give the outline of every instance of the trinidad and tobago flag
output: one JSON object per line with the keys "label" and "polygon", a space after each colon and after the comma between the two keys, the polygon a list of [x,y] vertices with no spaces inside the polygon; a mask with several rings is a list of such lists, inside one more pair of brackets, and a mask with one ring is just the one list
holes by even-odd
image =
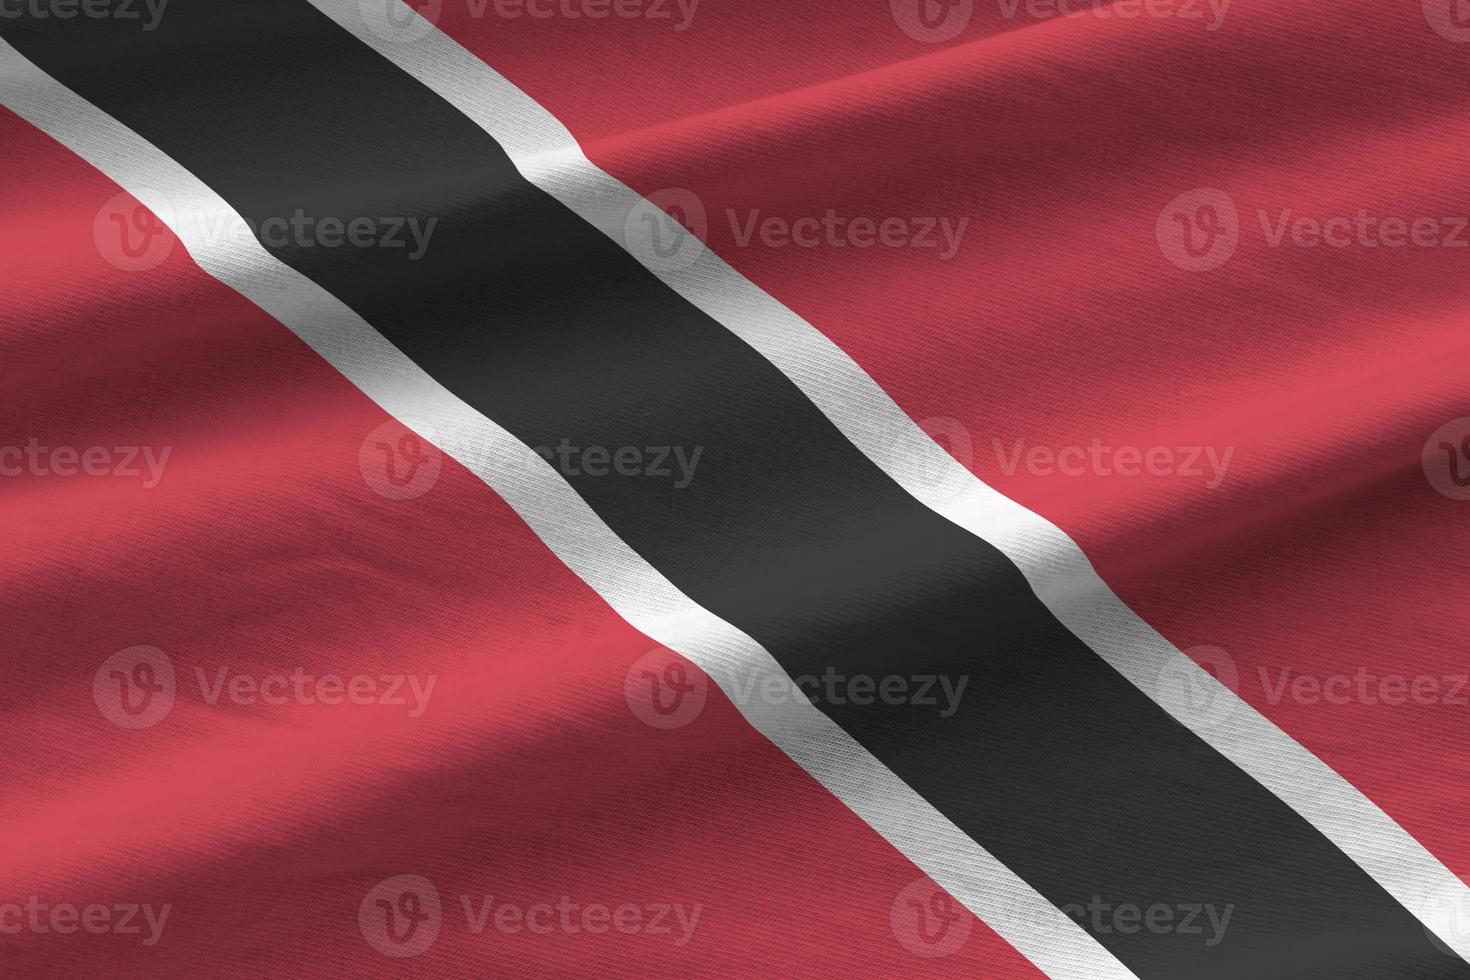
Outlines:
{"label": "trinidad and tobago flag", "polygon": [[1408,980],[1470,977],[1470,170],[1470,4],[1435,0],[0,0],[0,625],[0,975],[7,977],[892,977]]}

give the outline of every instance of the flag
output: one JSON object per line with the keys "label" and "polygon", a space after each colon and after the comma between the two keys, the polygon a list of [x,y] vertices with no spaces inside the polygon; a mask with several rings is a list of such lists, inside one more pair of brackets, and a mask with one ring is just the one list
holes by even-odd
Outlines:
{"label": "flag", "polygon": [[0,523],[7,545],[0,968],[11,976],[831,976],[1445,978],[1470,976],[1466,747],[1470,729],[1463,557],[1470,501],[1465,151],[1455,137],[1470,26],[1459,4],[1305,0],[896,0],[835,5],[788,0],[14,0],[0,4],[0,139],[8,152],[0,313]]}

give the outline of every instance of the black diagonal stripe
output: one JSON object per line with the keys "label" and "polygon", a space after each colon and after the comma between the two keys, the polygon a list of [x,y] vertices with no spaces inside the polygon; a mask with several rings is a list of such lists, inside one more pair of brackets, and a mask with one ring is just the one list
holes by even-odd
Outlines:
{"label": "black diagonal stripe", "polygon": [[577,490],[619,535],[693,599],[762,642],[792,674],[968,675],[969,685],[952,717],[914,707],[821,702],[823,709],[947,816],[1059,906],[1209,906],[1232,913],[1224,937],[1105,922],[1096,938],[1141,977],[1467,978],[1467,965],[1434,947],[1417,921],[1313,828],[1143,696],[1060,626],[1004,555],[916,503],[852,447],[785,377],[730,333],[682,300],[598,233],[519,176],[500,147],[456,111],[299,0],[174,0],[154,31],[118,20],[0,19],[0,32],[36,63],[199,175],[247,218],[396,216],[438,220],[428,252],[412,263],[403,249],[270,245],[275,254],[340,297],[447,387],[532,446],[702,447],[695,480],[571,476]]}

